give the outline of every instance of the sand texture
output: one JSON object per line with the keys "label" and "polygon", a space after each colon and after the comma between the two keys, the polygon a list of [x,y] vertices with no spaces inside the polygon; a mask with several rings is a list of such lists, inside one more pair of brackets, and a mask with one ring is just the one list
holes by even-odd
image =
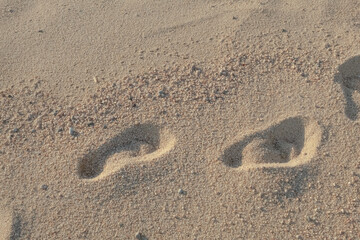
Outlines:
{"label": "sand texture", "polygon": [[149,239],[304,239],[360,239],[360,1],[302,0],[187,0],[181,1],[163,0],[85,1],[63,0],[0,0],[0,239]]}

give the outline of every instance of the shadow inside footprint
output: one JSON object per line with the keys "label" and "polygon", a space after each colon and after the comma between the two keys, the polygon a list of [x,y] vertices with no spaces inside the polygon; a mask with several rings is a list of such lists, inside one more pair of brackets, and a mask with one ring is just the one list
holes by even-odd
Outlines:
{"label": "shadow inside footprint", "polygon": [[161,130],[158,126],[150,124],[140,124],[127,129],[104,144],[98,149],[87,154],[82,158],[80,160],[78,166],[78,173],[80,178],[89,179],[104,177],[118,170],[122,167],[133,162],[141,162],[150,160],[158,157],[172,148],[174,144],[175,140],[167,131]]}
{"label": "shadow inside footprint", "polygon": [[22,225],[21,218],[17,216],[18,217],[14,217],[12,227],[12,231],[10,237],[11,240],[15,240],[20,238],[21,236]]}
{"label": "shadow inside footprint", "polygon": [[360,93],[360,56],[356,56],[349,59],[344,63],[338,67],[339,73],[334,76],[334,81],[340,84],[342,88],[344,95],[346,99],[345,113],[348,118],[352,120],[356,120],[358,115],[359,110],[359,106],[354,100],[354,93],[356,92]]}
{"label": "shadow inside footprint", "polygon": [[279,123],[265,130],[246,136],[241,140],[232,145],[223,152],[222,160],[225,165],[234,168],[242,167],[247,168],[258,167],[291,166],[297,165],[310,159],[315,152],[318,145],[321,139],[321,132],[317,123],[311,122],[304,118],[298,117],[286,119]]}

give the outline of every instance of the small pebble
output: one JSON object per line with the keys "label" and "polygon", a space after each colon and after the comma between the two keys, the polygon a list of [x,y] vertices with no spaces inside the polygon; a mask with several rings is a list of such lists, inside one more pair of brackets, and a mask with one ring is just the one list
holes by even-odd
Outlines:
{"label": "small pebble", "polygon": [[317,62],[317,66],[320,67],[322,66],[323,61],[320,60]]}
{"label": "small pebble", "polygon": [[162,90],[160,91],[159,92],[159,96],[160,98],[164,98],[168,95]]}
{"label": "small pebble", "polygon": [[220,76],[229,76],[229,74],[227,70],[223,70],[220,72]]}
{"label": "small pebble", "polygon": [[179,194],[183,195],[187,194],[185,193],[187,192],[182,189],[179,189],[178,192]]}
{"label": "small pebble", "polygon": [[94,122],[90,122],[86,125],[89,127],[93,127],[94,126]]}
{"label": "small pebble", "polygon": [[69,129],[69,133],[70,135],[75,137],[79,135],[78,134],[71,126]]}
{"label": "small pebble", "polygon": [[28,121],[33,121],[31,120],[35,119],[35,115],[33,114],[29,114],[27,120]]}
{"label": "small pebble", "polygon": [[141,240],[147,240],[147,239],[142,233],[138,232],[137,232],[135,236],[136,239]]}
{"label": "small pebble", "polygon": [[15,128],[11,131],[14,133],[20,132],[19,131],[19,129],[17,128]]}
{"label": "small pebble", "polygon": [[201,72],[202,70],[198,67],[194,65],[193,65],[191,69],[191,73],[195,72],[196,71],[197,71]]}
{"label": "small pebble", "polygon": [[48,185],[45,184],[41,186],[41,189],[46,191],[47,189],[48,191]]}

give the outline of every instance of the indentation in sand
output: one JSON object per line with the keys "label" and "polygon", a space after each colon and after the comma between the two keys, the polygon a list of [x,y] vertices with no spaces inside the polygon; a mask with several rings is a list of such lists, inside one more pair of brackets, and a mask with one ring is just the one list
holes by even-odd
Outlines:
{"label": "indentation in sand", "polygon": [[360,83],[360,56],[356,56],[349,59],[341,65],[340,65],[338,69],[340,73],[335,76],[335,81],[340,83],[345,97],[346,101],[345,113],[348,118],[352,120],[356,120],[358,115],[359,109],[359,103]]}
{"label": "indentation in sand", "polygon": [[293,117],[284,120],[261,131],[257,131],[243,137],[225,150],[222,159],[225,165],[234,168],[244,169],[264,167],[291,167],[308,162],[315,154],[318,146],[321,140],[321,129],[317,123],[318,122],[302,117]]}
{"label": "indentation in sand", "polygon": [[11,239],[11,240],[20,238],[21,234],[21,221],[19,217],[14,216],[11,212],[6,209],[2,207],[0,209],[0,239]]}
{"label": "indentation in sand", "polygon": [[140,124],[127,129],[104,144],[96,150],[89,153],[79,160],[78,169],[79,178],[85,179],[98,180],[107,176],[117,171],[127,164],[144,162],[153,160],[158,158],[172,149],[175,144],[175,139],[168,130],[162,129],[158,126],[150,124]]}

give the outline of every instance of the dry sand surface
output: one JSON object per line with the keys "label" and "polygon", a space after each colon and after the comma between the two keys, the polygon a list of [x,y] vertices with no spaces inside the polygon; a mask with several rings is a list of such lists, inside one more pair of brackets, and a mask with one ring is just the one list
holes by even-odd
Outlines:
{"label": "dry sand surface", "polygon": [[360,239],[360,2],[356,0],[335,1],[285,0],[161,0],[86,1],[64,0],[0,0],[0,239],[292,239]]}

